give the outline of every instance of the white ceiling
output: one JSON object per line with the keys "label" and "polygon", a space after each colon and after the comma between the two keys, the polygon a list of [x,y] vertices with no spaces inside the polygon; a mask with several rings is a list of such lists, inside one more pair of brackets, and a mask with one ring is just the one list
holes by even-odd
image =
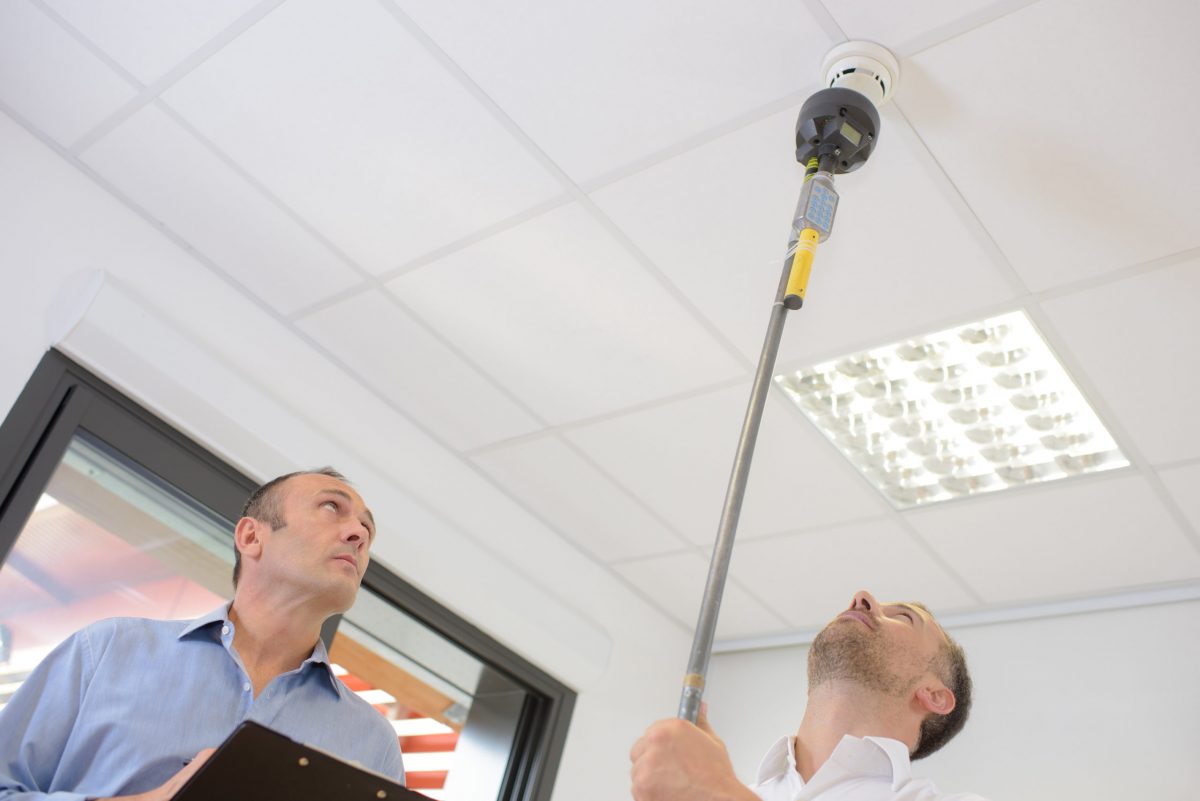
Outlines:
{"label": "white ceiling", "polygon": [[[464,533],[534,585],[530,603],[548,609],[574,593],[548,551],[569,548],[689,632],[801,178],[790,140],[798,106],[816,87],[821,56],[846,36],[872,37],[902,55],[902,80],[871,163],[838,183],[843,197],[834,237],[820,251],[806,308],[790,318],[779,365],[793,367],[1009,309],[1027,309],[1133,462],[1115,473],[898,513],[781,397],[768,404],[719,637],[755,637],[811,628],[860,586],[924,601],[953,614],[1200,582],[1200,423],[1192,404],[1200,392],[1200,152],[1189,139],[1200,126],[1194,48],[1200,5],[1178,0],[991,2],[600,2],[238,1],[8,0],[0,5],[0,101],[6,150],[32,135],[82,179],[15,200],[7,223],[24,236],[47,220],[70,235],[36,245],[63,264],[104,270],[129,307],[112,300],[105,337],[172,372],[187,396],[231,420],[215,447],[237,457],[240,424],[270,443],[292,436],[268,409],[301,411],[321,436],[280,447],[279,461],[342,461],[378,477],[405,529],[380,557],[445,598],[464,576],[414,552],[423,538]],[[116,201],[104,218],[84,209],[84,194]],[[603,650],[599,635],[574,635],[580,652]],[[151,241],[129,232],[148,222],[167,235]],[[256,418],[235,384],[263,396]],[[588,620],[595,598],[562,602]],[[155,325],[184,333],[142,343]],[[31,155],[5,167],[32,176]],[[191,358],[219,365],[202,377]]]}

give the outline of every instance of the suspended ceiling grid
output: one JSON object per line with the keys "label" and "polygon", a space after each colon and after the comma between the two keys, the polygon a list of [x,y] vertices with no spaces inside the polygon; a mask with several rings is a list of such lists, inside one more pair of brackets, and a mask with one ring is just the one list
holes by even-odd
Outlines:
{"label": "suspended ceiling grid", "polygon": [[[844,38],[873,38],[901,56],[903,78],[870,165],[844,179],[835,236],[820,251],[807,307],[789,320],[779,364],[794,367],[1014,308],[1028,311],[1133,462],[1122,471],[898,513],[780,396],[769,401],[718,636],[730,641],[815,627],[857,588],[922,600],[948,615],[1193,587],[1200,581],[1200,424],[1190,404],[1200,387],[1191,353],[1200,342],[1200,152],[1184,143],[1200,121],[1191,53],[1200,9],[1186,2],[778,2],[442,3],[407,0],[132,3],[17,0],[0,5],[0,121],[10,173],[34,175],[46,148],[120,209],[105,217],[43,182],[10,202],[9,228],[20,239],[48,219],[69,235],[38,242],[63,262],[98,270],[128,310],[128,341],[186,381],[187,347],[323,426],[324,437],[384,478],[366,484],[404,493],[393,506],[406,528],[377,557],[435,587],[450,584],[456,571],[413,553],[413,542],[453,528],[582,617],[598,618],[599,598],[571,597],[568,577],[517,531],[530,518],[689,631],[800,179],[789,145],[798,105],[815,89],[821,55]],[[216,380],[194,389],[205,404],[239,420],[243,400]],[[179,345],[137,341],[140,314],[184,332]],[[271,442],[271,418],[259,409],[245,423]],[[315,464],[330,460],[314,442],[305,452]]]}

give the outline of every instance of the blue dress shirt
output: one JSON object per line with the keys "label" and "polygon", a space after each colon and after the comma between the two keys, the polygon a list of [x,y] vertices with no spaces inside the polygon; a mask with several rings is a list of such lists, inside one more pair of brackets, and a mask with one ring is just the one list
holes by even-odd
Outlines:
{"label": "blue dress shirt", "polygon": [[202,748],[218,746],[241,721],[253,720],[290,737],[404,782],[398,738],[386,719],[333,676],[324,644],[319,641],[311,656],[297,669],[276,677],[254,699],[252,684],[233,645],[234,627],[224,606],[195,621],[160,621],[125,617],[100,621],[71,636],[41,663],[0,713],[0,798],[4,801],[72,801],[145,792],[165,782]]}

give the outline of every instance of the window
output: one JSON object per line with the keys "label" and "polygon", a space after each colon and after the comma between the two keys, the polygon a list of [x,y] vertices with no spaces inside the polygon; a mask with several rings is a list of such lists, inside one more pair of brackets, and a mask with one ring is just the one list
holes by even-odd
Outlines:
{"label": "window", "polygon": [[[231,596],[232,530],[245,498],[257,484],[62,355],[49,351],[0,429],[0,690],[2,705],[45,654],[76,629],[101,618],[124,615],[175,619],[198,618]],[[403,747],[409,786],[436,799],[548,799],[575,694],[373,561],[354,606],[344,615],[329,620],[322,633],[340,679],[391,720]]]}

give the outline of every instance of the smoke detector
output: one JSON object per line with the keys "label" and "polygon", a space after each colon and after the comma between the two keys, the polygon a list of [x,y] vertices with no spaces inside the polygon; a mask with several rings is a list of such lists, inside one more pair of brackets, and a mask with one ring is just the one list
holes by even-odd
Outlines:
{"label": "smoke detector", "polygon": [[889,50],[873,42],[861,41],[848,41],[833,48],[826,56],[821,67],[826,88],[844,88],[854,90],[868,97],[877,108],[889,102],[899,79],[899,63]]}

